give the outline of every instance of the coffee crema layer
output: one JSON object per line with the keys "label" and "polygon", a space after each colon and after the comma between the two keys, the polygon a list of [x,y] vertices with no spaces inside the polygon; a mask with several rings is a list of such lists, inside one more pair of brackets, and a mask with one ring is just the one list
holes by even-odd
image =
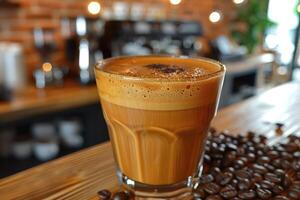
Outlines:
{"label": "coffee crema layer", "polygon": [[222,80],[219,76],[215,76],[220,72],[221,64],[206,60],[154,56],[152,57],[127,57],[115,59],[111,63],[109,59],[97,65],[105,65],[100,71],[96,69],[96,73],[98,88],[101,98],[118,105],[140,109],[159,110],[176,110],[192,108],[204,105],[209,104],[217,99],[217,95],[219,85]]}

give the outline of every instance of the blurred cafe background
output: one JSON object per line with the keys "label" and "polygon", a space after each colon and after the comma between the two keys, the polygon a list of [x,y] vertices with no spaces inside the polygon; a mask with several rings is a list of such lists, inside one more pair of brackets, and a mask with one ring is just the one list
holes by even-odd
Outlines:
{"label": "blurred cafe background", "polygon": [[300,81],[300,64],[299,21],[300,5],[298,0],[281,1],[273,0],[129,0],[0,0],[0,179],[7,176],[51,160],[108,140],[107,130],[101,112],[93,72],[93,67],[96,61],[114,56],[145,54],[164,54],[208,57],[219,60],[228,66],[220,104],[220,108],[236,103],[267,90],[277,85],[290,81]]}

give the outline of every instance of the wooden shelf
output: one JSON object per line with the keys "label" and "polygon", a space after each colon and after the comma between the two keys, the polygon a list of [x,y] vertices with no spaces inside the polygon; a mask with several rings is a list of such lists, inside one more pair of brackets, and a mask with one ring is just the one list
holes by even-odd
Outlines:
{"label": "wooden shelf", "polygon": [[95,85],[86,86],[82,86],[78,83],[74,81],[66,81],[63,87],[50,87],[43,89],[37,89],[33,86],[30,86],[23,90],[16,93],[10,102],[0,102],[0,123],[10,122],[16,120],[23,119],[35,115],[49,112],[49,113],[78,107],[91,104],[98,102],[98,97],[97,90]]}

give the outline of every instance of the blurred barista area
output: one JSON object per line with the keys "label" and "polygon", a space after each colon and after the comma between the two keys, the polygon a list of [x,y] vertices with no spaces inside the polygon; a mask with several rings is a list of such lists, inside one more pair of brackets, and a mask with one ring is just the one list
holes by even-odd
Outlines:
{"label": "blurred barista area", "polygon": [[[165,12],[158,6],[148,7],[146,15],[143,4],[136,3],[114,2],[111,9],[102,10],[101,17],[95,17],[101,12],[101,4],[95,1],[91,1],[87,8],[91,16],[63,17],[61,21],[60,29],[63,41],[56,41],[54,35],[54,31],[47,28],[34,27],[32,31],[34,47],[39,54],[40,63],[31,74],[28,75],[24,65],[24,56],[21,44],[16,43],[0,42],[0,100],[5,101],[9,101],[14,91],[24,88],[32,79],[36,88],[42,89],[47,87],[58,86],[63,86],[65,80],[72,79],[77,81],[82,85],[88,85],[95,82],[93,67],[97,61],[114,56],[133,55],[162,54],[190,56],[195,57],[199,56],[211,58],[219,60],[224,63],[229,67],[233,63],[240,62],[239,65],[244,61],[243,59],[248,56],[246,48],[237,44],[234,40],[225,35],[221,35],[211,40],[204,35],[205,31],[205,27],[197,20],[193,20],[169,19],[165,18]],[[229,80],[228,84],[225,83],[226,92],[220,106],[225,106],[236,102],[254,95],[257,89],[258,78],[257,70],[255,69],[252,74],[247,72],[240,67],[242,76],[228,76]],[[64,66],[58,66],[52,59],[53,55],[56,51],[58,43],[64,43],[65,51],[64,57],[66,60]],[[214,11],[209,16],[210,23],[221,23],[221,13]],[[255,68],[262,63],[252,63],[250,67]],[[176,6],[182,1],[169,1]],[[269,64],[276,59],[272,55]],[[243,75],[249,77],[244,80]]]}

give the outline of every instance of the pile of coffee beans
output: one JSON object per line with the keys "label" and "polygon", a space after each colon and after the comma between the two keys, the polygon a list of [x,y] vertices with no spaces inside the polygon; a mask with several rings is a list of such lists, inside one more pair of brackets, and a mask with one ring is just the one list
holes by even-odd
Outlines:
{"label": "pile of coffee beans", "polygon": [[[284,143],[279,143],[272,146],[267,145],[268,140],[264,136],[249,132],[244,136],[233,136],[224,132],[218,133],[212,128],[211,133],[207,141],[205,150],[203,174],[200,179],[200,184],[195,187],[194,196],[194,200],[266,200],[300,200],[300,137],[293,135],[289,136]],[[133,199],[133,195],[126,191],[120,191],[113,194],[109,191],[103,190],[98,193],[100,199],[106,200],[111,199]]]}

